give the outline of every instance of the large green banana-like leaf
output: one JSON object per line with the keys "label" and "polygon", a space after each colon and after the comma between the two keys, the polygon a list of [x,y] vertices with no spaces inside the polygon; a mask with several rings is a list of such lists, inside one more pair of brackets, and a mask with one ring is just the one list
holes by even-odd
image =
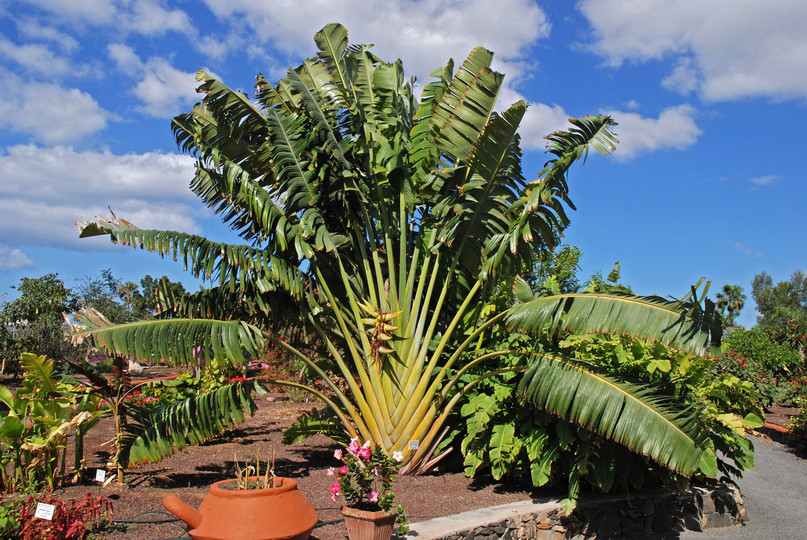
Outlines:
{"label": "large green banana-like leaf", "polygon": [[455,163],[466,159],[470,156],[479,137],[492,114],[504,76],[489,69],[494,53],[478,46],[471,53],[458,71],[430,118],[431,125],[436,131],[435,139],[439,148],[450,155]]}
{"label": "large green banana-like leaf", "polygon": [[476,269],[480,268],[483,249],[491,250],[490,240],[508,230],[513,219],[507,214],[518,198],[517,191],[525,185],[520,169],[512,165],[518,162],[517,156],[520,152],[514,143],[517,129],[526,110],[526,103],[522,101],[515,104],[501,116],[496,116],[487,126],[480,139],[471,162],[472,174],[464,175],[459,170],[456,176],[466,176],[466,180],[447,196],[435,204],[434,213],[443,218],[443,224],[438,233],[441,242],[457,246],[457,257],[463,260],[463,264]]}
{"label": "large green banana-like leaf", "polygon": [[[255,137],[260,134],[265,134],[267,129],[265,116],[253,104],[247,95],[241,92],[235,91],[200,69],[196,77],[202,84],[197,91],[206,94],[202,105],[214,120],[217,127],[216,133],[217,137],[224,137],[228,141],[249,141],[252,146],[260,143]],[[241,163],[250,156],[246,153],[242,156],[228,155],[229,159],[236,163]],[[211,148],[217,148],[223,146],[219,139]]]}
{"label": "large green banana-like leaf", "polygon": [[283,436],[283,444],[288,445],[298,443],[311,436],[321,434],[325,435],[337,442],[346,446],[349,442],[349,438],[346,434],[344,428],[335,413],[330,408],[323,408],[321,409],[314,409],[304,414],[297,419],[293,425],[284,431]]}
{"label": "large green banana-like leaf", "polygon": [[507,319],[508,326],[529,333],[568,331],[587,332],[628,333],[638,337],[659,341],[666,345],[697,354],[705,354],[710,344],[710,337],[720,331],[719,323],[706,313],[687,309],[679,302],[652,296],[637,296],[613,292],[615,293],[577,293],[538,298],[525,303],[517,303],[511,309]]}
{"label": "large green banana-like leaf", "polygon": [[[347,68],[344,61],[344,56],[348,46],[348,33],[346,28],[340,24],[336,23],[331,23],[318,32],[314,37],[315,42],[320,51],[317,55],[329,69],[329,71],[334,78],[334,84],[339,90],[343,94],[349,90],[349,84],[347,76]],[[345,96],[341,95],[338,99],[343,100]]]}
{"label": "large green banana-like leaf", "polygon": [[698,466],[701,454],[705,447],[705,439],[695,411],[676,404],[670,397],[654,395],[651,388],[634,386],[602,373],[595,372],[591,367],[560,356],[538,355],[530,363],[518,387],[518,392],[525,400],[567,420],[581,425],[640,454],[644,455],[681,474],[691,475]]}
{"label": "large green banana-like leaf", "polygon": [[330,109],[333,105],[320,92],[320,87],[311,88],[296,71],[290,69],[288,78],[292,86],[301,96],[307,112],[314,125],[310,127],[320,133],[322,148],[332,154],[334,158],[340,162],[345,169],[350,169],[353,165],[347,160],[339,141],[338,133],[335,129],[333,120],[335,115]]}
{"label": "large green banana-like leaf", "polygon": [[259,241],[278,242],[279,252],[286,249],[284,238],[294,236],[298,231],[293,222],[288,222],[286,212],[276,204],[271,192],[261,186],[249,172],[233,162],[223,160],[218,164],[210,166],[198,162],[196,173],[190,183],[190,188],[207,206],[213,210],[243,238],[249,241]]}
{"label": "large green banana-like leaf", "polygon": [[281,288],[296,300],[302,300],[310,281],[301,270],[269,252],[248,246],[228,244],[211,241],[204,237],[171,231],[141,229],[117,217],[110,219],[98,218],[93,222],[84,222],[81,226],[81,238],[109,234],[113,242],[135,247],[139,246],[162,256],[169,255],[176,259],[182,259],[186,269],[198,278],[207,279],[215,278],[221,283],[229,283],[232,292],[238,287],[251,287],[260,294]]}
{"label": "large green banana-like leaf", "polygon": [[161,359],[173,365],[186,365],[196,361],[199,357],[227,359],[236,364],[246,363],[245,352],[256,358],[265,344],[261,330],[243,321],[230,321],[190,319],[172,319],[143,321],[114,325],[96,310],[85,308],[75,316],[83,328],[74,335],[92,335],[96,345],[113,353],[130,357],[141,361],[152,362]]}
{"label": "large green banana-like leaf", "polygon": [[127,467],[138,463],[157,462],[190,444],[198,444],[219,434],[245,419],[245,413],[252,415],[257,408],[252,397],[253,391],[261,392],[260,387],[252,381],[242,381],[159,408],[143,405],[127,405],[127,413],[132,420],[126,424],[124,433],[120,442],[118,462]]}

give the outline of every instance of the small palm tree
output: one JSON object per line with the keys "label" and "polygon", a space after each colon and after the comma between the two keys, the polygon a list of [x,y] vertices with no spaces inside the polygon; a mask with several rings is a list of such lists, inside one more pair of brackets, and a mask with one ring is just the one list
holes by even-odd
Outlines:
{"label": "small palm tree", "polygon": [[744,306],[746,297],[743,293],[742,287],[738,285],[727,285],[723,285],[722,292],[716,293],[716,305],[719,310],[726,313],[725,318],[727,327],[734,326],[735,318]]}
{"label": "small palm tree", "polygon": [[[255,102],[200,70],[202,102],[172,122],[179,146],[198,160],[191,189],[247,242],[237,246],[174,231],[142,230],[115,216],[82,224],[82,236],[109,235],[112,241],[180,259],[194,276],[219,282],[212,288],[178,298],[164,297],[162,319],[114,326],[88,311],[82,321],[97,344],[115,352],[148,359],[153,353],[178,364],[192,361],[194,352],[238,362],[257,355],[271,341],[305,363],[330,388],[326,392],[292,381],[325,402],[346,434],[373,441],[390,453],[403,452],[405,474],[423,471],[443,455],[436,452],[450,411],[469,387],[458,383],[473,365],[510,350],[481,355],[467,362],[487,329],[504,323],[523,332],[624,331],[696,352],[705,351],[714,326],[695,295],[678,302],[616,293],[576,293],[535,299],[518,273],[533,268],[535,253],[551,247],[568,222],[565,209],[572,208],[565,174],[591,148],[607,155],[614,148],[613,121],[604,115],[570,120],[570,129],[548,136],[550,158],[535,180],[527,181],[521,172],[518,127],[528,105],[521,100],[499,114],[493,110],[504,76],[490,69],[492,52],[477,47],[457,70],[452,61],[438,70],[417,99],[412,81],[405,80],[401,62],[384,63],[364,45],[349,45],[345,28],[333,23],[314,36],[319,52],[274,85],[258,75]],[[627,382],[616,381],[570,359],[524,351],[523,399],[592,429],[687,475],[695,469],[703,447],[694,418]],[[281,339],[273,329],[292,320],[319,334],[331,357],[325,361],[310,357]],[[496,310],[492,300],[502,283],[514,289],[519,302]],[[348,388],[337,386],[328,375],[332,372],[343,376]]]}

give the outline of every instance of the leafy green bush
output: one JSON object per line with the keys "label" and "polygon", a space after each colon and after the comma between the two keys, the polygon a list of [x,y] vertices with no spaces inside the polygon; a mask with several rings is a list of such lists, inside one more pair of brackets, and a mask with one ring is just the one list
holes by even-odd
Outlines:
{"label": "leafy green bush", "polygon": [[5,499],[0,494],[0,538],[17,538],[20,526],[20,506],[17,499]]}
{"label": "leafy green bush", "polygon": [[792,369],[798,367],[802,362],[799,353],[791,347],[771,340],[769,336],[760,329],[754,328],[747,330],[738,327],[726,335],[723,340],[722,351],[732,351],[743,357],[752,359],[761,366],[767,368],[781,368]]}
{"label": "leafy green bush", "polygon": [[714,357],[710,371],[713,376],[734,376],[741,380],[752,383],[762,406],[772,403],[791,403],[807,391],[804,370],[799,352],[788,346],[771,341],[767,334],[756,328],[749,330],[738,328],[733,331],[725,338],[722,348],[722,353]]}
{"label": "leafy green bush", "polygon": [[63,480],[65,470],[67,438],[71,431],[75,432],[75,464],[77,471],[81,466],[83,433],[97,423],[100,412],[100,398],[91,394],[72,380],[55,378],[53,361],[41,356],[25,353],[19,359],[26,375],[21,388],[14,394],[6,387],[0,385],[0,401],[9,409],[0,412],[0,482],[7,492],[37,489],[44,485],[52,488]]}
{"label": "leafy green bush", "polygon": [[794,417],[789,429],[798,434],[807,435],[807,399],[803,395],[798,402],[800,409],[800,414],[796,417]]}
{"label": "leafy green bush", "polygon": [[[525,408],[516,395],[513,371],[505,371],[482,382],[466,394],[460,413],[463,420],[461,450],[467,475],[472,476],[486,468],[497,481],[506,475],[531,481],[536,486],[569,481],[569,507],[573,505],[584,482],[605,493],[616,486],[637,487],[647,484],[679,485],[685,480],[671,473],[668,469],[586,430],[532,408]],[[623,336],[597,335],[571,335],[557,342],[543,341],[539,348],[544,352],[554,352],[579,361],[609,374],[648,384],[658,394],[690,405],[706,437],[708,450],[704,452],[697,476],[715,477],[719,472],[738,475],[753,466],[753,446],[744,436],[744,427],[759,427],[763,421],[752,384],[729,375],[710,376],[711,359],[676,351],[659,344]],[[527,348],[528,338],[512,333],[497,337],[505,342],[510,350],[519,351]],[[518,365],[524,358],[513,353],[490,360],[505,370]],[[463,376],[471,379],[475,375],[468,373]],[[479,369],[491,369],[490,364]]]}
{"label": "leafy green bush", "polygon": [[152,403],[156,405],[167,405],[218,389],[238,380],[243,380],[243,370],[233,367],[231,363],[224,361],[219,361],[214,358],[208,362],[206,366],[199,371],[198,376],[191,371],[184,373],[173,379],[161,380],[150,382],[133,391],[129,401],[137,405],[143,405]]}

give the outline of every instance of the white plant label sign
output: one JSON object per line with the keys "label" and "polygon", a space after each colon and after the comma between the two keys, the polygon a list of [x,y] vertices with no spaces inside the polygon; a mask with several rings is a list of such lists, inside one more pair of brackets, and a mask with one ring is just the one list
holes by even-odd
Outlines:
{"label": "white plant label sign", "polygon": [[419,440],[410,440],[408,444],[408,449],[411,450],[417,450],[419,447]]}
{"label": "white plant label sign", "polygon": [[35,512],[35,517],[49,521],[52,520],[55,509],[54,505],[43,503],[38,503]]}
{"label": "white plant label sign", "polygon": [[96,482],[100,482],[102,483],[105,481],[106,477],[106,470],[104,469],[97,469],[96,471],[95,480]]}

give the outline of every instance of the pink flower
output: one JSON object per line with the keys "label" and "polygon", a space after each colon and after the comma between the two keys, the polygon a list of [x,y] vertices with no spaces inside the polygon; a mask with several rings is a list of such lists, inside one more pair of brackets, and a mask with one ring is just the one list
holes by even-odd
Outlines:
{"label": "pink flower", "polygon": [[348,452],[349,452],[356,457],[360,447],[359,448],[358,440],[357,438],[353,438],[347,448]]}
{"label": "pink flower", "polygon": [[332,492],[333,496],[338,496],[341,492],[341,485],[339,481],[332,483],[330,487],[330,491]]}
{"label": "pink flower", "polygon": [[338,472],[343,475],[348,473],[348,468],[345,466],[343,466],[339,468]]}
{"label": "pink flower", "polygon": [[403,461],[403,455],[401,451],[394,451],[392,455],[393,460],[394,460],[399,463]]}
{"label": "pink flower", "polygon": [[342,460],[343,456],[341,448],[334,451],[334,457],[338,460]]}
{"label": "pink flower", "polygon": [[371,491],[367,496],[369,502],[378,502],[379,496],[379,495],[376,491]]}
{"label": "pink flower", "polygon": [[326,476],[332,476],[335,474],[335,470],[334,467],[329,467],[326,474],[328,475]]}

